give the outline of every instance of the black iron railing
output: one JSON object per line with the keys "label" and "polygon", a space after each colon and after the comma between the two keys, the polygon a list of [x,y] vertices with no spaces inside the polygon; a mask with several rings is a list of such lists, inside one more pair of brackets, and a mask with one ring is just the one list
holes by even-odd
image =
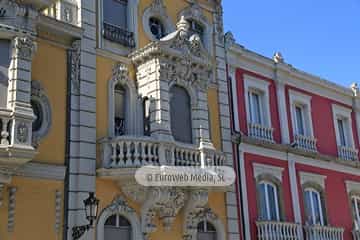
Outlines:
{"label": "black iron railing", "polygon": [[135,44],[134,33],[132,32],[127,31],[120,27],[106,22],[104,22],[103,25],[103,37],[108,40],[111,41],[118,43],[127,47],[134,48]]}

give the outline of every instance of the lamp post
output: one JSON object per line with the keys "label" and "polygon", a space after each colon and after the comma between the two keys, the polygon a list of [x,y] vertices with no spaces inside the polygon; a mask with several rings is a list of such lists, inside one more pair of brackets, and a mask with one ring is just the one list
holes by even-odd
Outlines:
{"label": "lamp post", "polygon": [[74,226],[72,229],[72,236],[73,240],[77,240],[78,239],[87,231],[94,226],[93,225],[93,224],[97,217],[98,211],[99,200],[96,198],[94,192],[90,192],[88,198],[83,201],[85,206],[86,219],[89,221],[89,224],[81,226]]}

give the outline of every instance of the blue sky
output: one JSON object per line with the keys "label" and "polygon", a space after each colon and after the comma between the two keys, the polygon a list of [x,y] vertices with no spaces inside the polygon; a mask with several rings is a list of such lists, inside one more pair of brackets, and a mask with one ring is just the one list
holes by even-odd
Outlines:
{"label": "blue sky", "polygon": [[353,82],[360,82],[360,0],[236,0],[223,0],[225,31],[231,30],[238,43],[251,50],[271,58],[275,51],[279,51],[283,54],[285,61],[297,68],[345,86],[349,86]]}

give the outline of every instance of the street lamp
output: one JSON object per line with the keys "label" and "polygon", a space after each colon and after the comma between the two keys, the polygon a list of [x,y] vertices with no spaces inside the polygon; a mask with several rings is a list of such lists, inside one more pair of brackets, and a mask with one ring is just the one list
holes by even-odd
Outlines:
{"label": "street lamp", "polygon": [[93,224],[97,217],[98,211],[99,200],[96,198],[94,192],[90,192],[88,198],[83,201],[85,206],[86,219],[89,221],[89,224],[81,226],[74,226],[72,229],[72,234],[73,240],[76,240],[80,238],[83,234],[91,228],[92,228]]}

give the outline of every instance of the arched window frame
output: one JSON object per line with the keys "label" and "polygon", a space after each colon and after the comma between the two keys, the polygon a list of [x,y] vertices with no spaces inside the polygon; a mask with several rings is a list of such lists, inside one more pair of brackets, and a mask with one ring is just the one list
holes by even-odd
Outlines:
{"label": "arched window frame", "polygon": [[[216,214],[210,209],[208,213],[201,217],[197,219],[194,226],[199,226],[198,225],[198,224],[204,221],[205,221],[211,224],[216,230],[216,240],[225,240],[226,238],[226,233],[225,228],[222,222]],[[196,227],[196,231],[195,231],[193,236],[192,239],[197,239],[198,230],[197,227]]]}
{"label": "arched window frame", "polygon": [[104,228],[106,220],[113,215],[119,215],[125,218],[130,222],[132,231],[132,239],[130,240],[143,240],[143,234],[142,234],[140,221],[134,209],[130,207],[123,197],[117,197],[111,204],[102,211],[98,220],[97,225],[96,233],[97,237],[96,239],[99,240],[107,240],[105,239],[104,238]]}
{"label": "arched window frame", "polygon": [[135,82],[129,78],[128,67],[122,64],[117,64],[113,69],[113,73],[112,77],[109,82],[108,87],[108,97],[109,95],[108,103],[109,101],[108,107],[109,107],[108,111],[109,115],[108,124],[108,133],[110,137],[115,137],[115,132],[114,128],[115,124],[114,117],[115,119],[115,87],[119,84],[126,90],[126,94],[125,119],[125,135],[142,135],[143,129],[139,126],[142,126],[142,103],[141,99],[137,95]]}
{"label": "arched window frame", "polygon": [[[276,221],[280,221],[281,219],[280,209],[279,196],[279,190],[277,185],[270,181],[264,180],[263,180],[258,183],[258,186],[265,185],[265,201],[266,207],[265,205],[267,217],[266,221],[267,220]],[[271,217],[270,210],[271,212],[269,193],[269,187],[273,188],[274,190],[274,196],[276,211],[276,219],[270,219]],[[260,198],[259,200],[259,205],[260,203]],[[260,193],[257,194],[260,196]],[[260,207],[259,210],[260,212]]]}

